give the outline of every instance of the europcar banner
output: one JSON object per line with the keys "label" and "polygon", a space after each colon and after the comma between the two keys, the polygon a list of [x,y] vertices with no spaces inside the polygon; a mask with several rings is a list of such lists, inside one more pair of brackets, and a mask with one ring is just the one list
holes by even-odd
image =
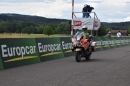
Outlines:
{"label": "europcar banner", "polygon": [[122,45],[121,41],[119,37],[112,37],[115,39],[116,47],[121,47]]}
{"label": "europcar banner", "polygon": [[116,46],[115,39],[112,37],[108,39],[108,41],[111,49],[112,48],[116,48]]}
{"label": "europcar banner", "polygon": [[99,37],[101,38],[101,42],[104,50],[106,49],[110,49],[110,47],[109,42],[107,37]]}
{"label": "europcar banner", "polygon": [[75,54],[72,52],[73,46],[72,47],[71,37],[61,37],[60,39],[62,46],[63,52],[65,57],[72,56]]}
{"label": "europcar banner", "polygon": [[129,45],[130,43],[130,37],[126,37],[128,41]]}
{"label": "europcar banner", "polygon": [[128,37],[124,37],[124,40],[126,45],[130,45]]}
{"label": "europcar banner", "polygon": [[130,37],[125,37],[126,41],[126,44],[129,45],[130,45]]}
{"label": "europcar banner", "polygon": [[129,41],[129,37],[121,37],[124,39],[125,45],[130,45]]}
{"label": "europcar banner", "polygon": [[29,39],[22,38],[24,39],[20,38],[22,39],[16,38],[15,40],[14,38],[12,39],[8,38],[10,39],[0,39],[0,54],[2,59],[3,65],[5,69],[8,68],[10,68],[24,65],[36,63],[41,61],[40,60],[37,48],[36,49],[35,39],[31,38],[33,39],[29,38]]}
{"label": "europcar banner", "polygon": [[86,26],[88,29],[89,30],[98,30],[100,26],[100,20],[99,19],[89,18],[75,18],[73,19],[74,25],[74,29],[77,29],[82,30],[82,26]]}
{"label": "europcar banner", "polygon": [[96,51],[103,50],[103,49],[100,37],[93,37],[92,39],[95,43],[96,41]]}
{"label": "europcar banner", "polygon": [[2,67],[4,66],[3,65],[1,58],[1,55],[0,57],[0,70],[5,68]]}
{"label": "europcar banner", "polygon": [[36,38],[35,41],[36,39],[36,43],[38,50],[41,61],[45,61],[61,58],[65,57],[64,56],[61,43],[60,40],[60,38],[43,38],[45,39],[41,38]]}
{"label": "europcar banner", "polygon": [[126,46],[126,45],[124,37],[120,37],[120,39],[122,46]]}

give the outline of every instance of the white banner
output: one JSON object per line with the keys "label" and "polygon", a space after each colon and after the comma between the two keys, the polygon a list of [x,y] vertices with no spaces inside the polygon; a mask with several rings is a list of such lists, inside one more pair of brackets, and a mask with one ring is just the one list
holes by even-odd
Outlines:
{"label": "white banner", "polygon": [[99,19],[95,19],[95,22],[93,18],[75,18],[74,20],[73,18],[74,24],[74,29],[77,29],[82,30],[82,26],[86,26],[88,29],[89,30],[98,30],[100,27],[100,20]]}

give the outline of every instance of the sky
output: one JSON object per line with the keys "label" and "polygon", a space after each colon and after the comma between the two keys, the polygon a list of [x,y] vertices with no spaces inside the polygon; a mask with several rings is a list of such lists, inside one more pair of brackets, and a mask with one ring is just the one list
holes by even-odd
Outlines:
{"label": "sky", "polygon": [[[0,13],[15,13],[20,14],[40,16],[48,18],[68,19],[72,19],[72,0],[0,0]],[[130,5],[130,0],[74,0],[74,10],[76,18],[82,18],[82,9],[84,6],[84,4],[87,4],[93,7],[95,7],[94,8],[93,12],[95,12],[98,18],[102,22],[121,22],[130,21],[130,9],[129,11]],[[91,13],[91,16],[94,16],[94,14],[95,13]],[[78,12],[80,13],[75,13]]]}

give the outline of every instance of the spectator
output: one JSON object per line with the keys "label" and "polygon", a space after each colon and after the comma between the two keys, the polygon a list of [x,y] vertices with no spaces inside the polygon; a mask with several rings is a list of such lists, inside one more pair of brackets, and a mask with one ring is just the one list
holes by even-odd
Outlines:
{"label": "spectator", "polygon": [[108,39],[111,38],[111,33],[109,31],[106,36]]}
{"label": "spectator", "polygon": [[84,12],[88,12],[87,4],[85,4],[82,10],[83,14],[83,18],[88,18],[89,16],[89,14]]}
{"label": "spectator", "polygon": [[117,33],[117,37],[121,37],[121,32],[119,30]]}
{"label": "spectator", "polygon": [[89,14],[90,17],[90,14],[94,8],[95,7],[90,7],[90,5],[87,5],[88,10]]}

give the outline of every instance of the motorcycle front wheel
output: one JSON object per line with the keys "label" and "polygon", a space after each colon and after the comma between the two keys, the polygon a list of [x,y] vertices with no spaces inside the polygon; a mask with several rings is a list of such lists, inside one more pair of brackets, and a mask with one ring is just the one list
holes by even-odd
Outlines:
{"label": "motorcycle front wheel", "polygon": [[86,58],[84,59],[89,60],[90,58],[90,56],[88,55],[84,57]]}
{"label": "motorcycle front wheel", "polygon": [[90,52],[89,54],[85,56],[85,59],[88,60],[90,59],[92,53]]}
{"label": "motorcycle front wheel", "polygon": [[80,52],[75,52],[75,58],[77,62],[80,62],[81,60]]}

